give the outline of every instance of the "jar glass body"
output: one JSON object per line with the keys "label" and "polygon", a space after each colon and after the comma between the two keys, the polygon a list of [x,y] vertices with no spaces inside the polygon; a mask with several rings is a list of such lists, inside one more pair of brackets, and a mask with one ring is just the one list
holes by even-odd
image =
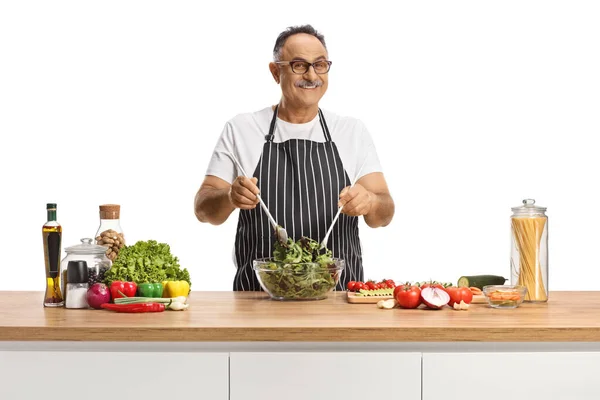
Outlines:
{"label": "jar glass body", "polygon": [[120,250],[125,244],[125,237],[120,224],[120,219],[100,219],[100,225],[95,236],[95,244],[103,246],[107,249],[106,253],[109,260],[114,261],[118,255]]}
{"label": "jar glass body", "polygon": [[113,230],[118,233],[123,234],[123,231],[121,227],[120,220],[121,219],[100,219],[100,224],[95,236],[96,238],[96,242],[98,242],[99,238],[103,232],[110,230]]}
{"label": "jar glass body", "polygon": [[524,286],[528,289],[524,302],[547,302],[549,293],[548,286],[549,271],[548,254],[548,218],[544,211],[514,212],[511,218],[511,284]]}
{"label": "jar glass body", "polygon": [[113,264],[106,254],[106,249],[91,243],[93,239],[86,238],[81,240],[82,244],[65,249],[66,255],[61,261],[60,269],[61,279],[61,289],[64,294],[65,292],[67,281],[67,269],[69,261],[81,260],[86,261],[88,268],[88,274],[92,281],[97,277],[110,269]]}

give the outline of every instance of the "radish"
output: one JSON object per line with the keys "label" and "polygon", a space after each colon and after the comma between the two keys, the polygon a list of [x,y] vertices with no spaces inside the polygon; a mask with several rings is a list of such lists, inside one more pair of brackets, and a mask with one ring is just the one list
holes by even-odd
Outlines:
{"label": "radish", "polygon": [[440,309],[444,306],[448,304],[450,300],[449,294],[444,290],[439,288],[433,287],[427,287],[421,291],[421,299],[424,304],[429,308],[434,309]]}

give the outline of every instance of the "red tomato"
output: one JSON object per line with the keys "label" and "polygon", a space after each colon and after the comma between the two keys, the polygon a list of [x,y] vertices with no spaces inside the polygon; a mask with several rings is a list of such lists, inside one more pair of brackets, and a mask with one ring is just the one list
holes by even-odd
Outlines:
{"label": "red tomato", "polygon": [[363,282],[357,281],[355,284],[354,290],[356,291],[360,291],[362,289],[366,289],[365,284]]}
{"label": "red tomato", "polygon": [[350,281],[349,283],[348,281],[347,287],[348,291],[355,291],[356,282],[354,281]]}
{"label": "red tomato", "polygon": [[409,282],[405,282],[407,283],[402,283],[395,286],[394,291],[394,297],[396,297],[397,293],[405,287],[409,287],[414,286]]}
{"label": "red tomato", "polygon": [[397,294],[404,286],[405,285],[399,285],[397,286],[396,286],[393,293],[394,297],[395,299]]}
{"label": "red tomato", "polygon": [[449,287],[445,288],[446,292],[450,295],[450,300],[447,304],[451,307],[453,307],[455,303],[459,303],[463,300],[466,304],[470,304],[473,298],[473,294],[469,288],[463,287],[456,287],[452,286],[454,287]]}
{"label": "red tomato", "polygon": [[412,285],[402,285],[397,287],[396,287],[394,296],[398,303],[400,307],[409,309],[413,309],[418,307],[421,303],[421,299],[420,297],[421,293],[421,289],[419,287]]}
{"label": "red tomato", "polygon": [[376,289],[376,283],[374,281],[370,280],[365,283],[367,289],[374,290]]}

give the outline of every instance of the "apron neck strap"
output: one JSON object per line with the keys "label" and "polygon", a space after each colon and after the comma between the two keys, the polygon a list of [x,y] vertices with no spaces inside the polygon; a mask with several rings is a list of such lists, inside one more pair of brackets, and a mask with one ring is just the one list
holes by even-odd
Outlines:
{"label": "apron neck strap", "polygon": [[331,136],[324,117],[322,110],[319,107],[318,113],[319,111],[319,118],[325,138],[327,142],[331,142]]}
{"label": "apron neck strap", "polygon": [[271,121],[268,135],[265,138],[267,142],[272,142],[274,136],[274,132],[276,121],[278,114],[278,109],[279,105],[278,103],[275,107],[273,116]]}
{"label": "apron neck strap", "polygon": [[[276,122],[278,115],[278,111],[279,103],[275,108],[271,122],[268,135],[266,135],[265,140],[268,142],[272,142],[274,137],[274,133]],[[321,125],[326,141],[327,142],[331,142],[331,136],[321,109],[319,107],[318,113],[319,117],[319,121]]]}

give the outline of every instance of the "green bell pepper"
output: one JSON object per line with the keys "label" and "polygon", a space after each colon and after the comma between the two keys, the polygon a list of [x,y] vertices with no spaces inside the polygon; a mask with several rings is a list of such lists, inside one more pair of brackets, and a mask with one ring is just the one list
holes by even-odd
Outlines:
{"label": "green bell pepper", "polygon": [[162,283],[143,283],[138,286],[138,296],[143,297],[147,297],[158,298],[162,297],[163,293],[163,287]]}

